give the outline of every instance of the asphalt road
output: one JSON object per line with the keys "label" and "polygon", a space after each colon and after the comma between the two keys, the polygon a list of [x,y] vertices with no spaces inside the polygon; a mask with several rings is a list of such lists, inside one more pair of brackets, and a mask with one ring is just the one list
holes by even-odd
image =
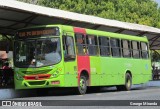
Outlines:
{"label": "asphalt road", "polygon": [[[55,108],[62,109],[83,109],[81,108],[90,109],[106,109],[104,108],[111,109],[119,108],[122,109],[126,109],[130,108],[135,109],[159,109],[160,107],[156,106],[114,106],[96,106],[96,104],[98,104],[100,100],[109,100],[108,102],[112,103],[111,99],[112,100],[118,100],[120,101],[115,102],[115,105],[117,102],[121,103],[122,102],[128,102],[129,99],[132,103],[132,100],[140,100],[144,101],[149,100],[159,100],[158,104],[159,102],[160,104],[160,81],[152,81],[145,85],[141,85],[133,86],[131,91],[117,91],[115,87],[107,88],[103,88],[99,91],[96,91],[90,90],[87,94],[83,95],[78,95],[74,94],[74,91],[76,91],[72,89],[68,89],[58,90],[60,89],[55,90],[51,89],[48,91],[43,90],[43,91],[42,95],[30,96],[29,95],[30,93],[34,93],[32,91],[28,91],[28,95],[29,97],[18,98],[10,99],[11,100],[16,100],[14,101],[21,100],[25,100],[23,101],[32,100],[34,101],[39,100],[55,100],[53,101],[48,101],[48,105],[53,105],[50,103],[57,103],[57,106],[37,107],[24,107],[22,108],[25,109],[29,109],[33,108],[37,109],[41,108],[44,109],[51,109]],[[22,107],[11,107],[14,109],[21,109]],[[61,105],[65,105],[65,103],[70,103],[68,104],[72,106],[63,106]],[[86,103],[91,105],[89,106],[83,106],[86,105],[85,100],[87,100]],[[10,107],[0,107],[0,108],[4,109]],[[61,100],[67,100],[66,102],[62,102]],[[75,106],[73,105],[78,104],[80,106]],[[80,102],[76,103],[78,102],[74,100],[78,100]],[[123,101],[123,100],[127,100],[128,101]],[[60,101],[60,102],[58,101],[59,99]],[[114,103],[114,101],[113,101],[113,105]],[[67,101],[70,100],[72,101]]]}

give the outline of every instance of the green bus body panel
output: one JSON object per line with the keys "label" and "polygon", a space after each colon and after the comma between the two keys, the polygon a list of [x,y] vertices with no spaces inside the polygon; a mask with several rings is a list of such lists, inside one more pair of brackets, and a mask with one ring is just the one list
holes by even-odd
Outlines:
{"label": "green bus body panel", "polygon": [[[57,69],[61,69],[61,71],[59,71],[59,73],[57,77],[52,77],[52,75],[49,79],[39,80],[19,80],[17,79],[17,75],[15,74],[14,76],[15,86],[16,89],[21,89],[36,88],[52,87],[54,86],[50,83],[53,81],[60,81],[60,85],[53,85],[56,87],[63,87],[64,85],[64,73],[63,62],[60,62],[59,64],[46,67],[36,68],[16,68],[14,69],[15,73],[22,74],[21,75],[21,76],[30,75],[43,74],[51,74],[51,75],[57,71],[59,70]],[[30,85],[31,83],[33,84],[34,82],[34,85]],[[24,72],[26,73],[28,74],[24,74]],[[46,85],[47,84],[49,85]]]}
{"label": "green bus body panel", "polygon": [[[65,81],[64,80],[65,84],[65,87],[74,87],[78,86],[77,77],[77,61],[75,57],[75,60],[71,61],[66,61],[62,62],[64,63],[64,70],[65,68],[64,75],[65,73],[64,77]],[[63,35],[65,35],[73,37],[74,40],[74,36],[73,27],[69,26],[62,26]],[[75,39],[74,41],[74,46],[75,44]]]}
{"label": "green bus body panel", "polygon": [[[91,68],[90,77],[90,82],[91,80],[90,86],[102,86],[123,85],[125,82],[125,76],[126,72],[130,72],[132,75],[132,84],[137,84],[144,83],[150,80],[151,78],[151,63],[150,59],[137,59],[129,58],[111,57],[113,56],[107,57],[102,57],[98,55],[99,56],[89,56],[90,60],[90,70]],[[61,62],[56,65],[49,66],[40,68],[15,68],[15,73],[14,77],[15,83],[15,88],[18,89],[42,88],[51,87],[77,87],[78,85],[77,57],[72,61],[64,61],[64,55],[62,51],[62,58]],[[99,31],[96,30],[86,29],[86,33],[92,35],[103,36],[116,38],[132,40],[145,42],[148,43],[148,41],[146,37],[138,37],[134,36],[115,33]],[[57,77],[52,77],[48,79],[40,80],[18,80],[16,75],[17,73],[23,75],[21,76],[25,76],[26,75],[22,72],[31,72],[30,76],[31,75],[36,74],[36,72],[40,73],[42,71],[52,75],[59,69],[62,69],[59,73]],[[72,26],[58,25],[47,25],[43,26],[37,26],[40,27],[51,27],[58,26],[60,30],[61,46],[61,50],[63,50],[63,44],[62,39],[63,35],[67,35],[73,37],[74,41],[75,48],[76,50],[75,38],[74,36],[75,34]],[[52,84],[53,81],[60,81],[60,84]],[[32,84],[32,81],[34,85],[29,85]],[[35,28],[37,27],[32,27]]]}
{"label": "green bus body panel", "polygon": [[[132,82],[133,84],[137,84],[144,83],[151,79],[151,62],[149,58],[148,60],[142,59],[124,58],[116,57],[106,57],[94,56],[90,56],[91,78],[91,85],[93,86],[97,86],[98,83],[100,86],[113,85],[121,85],[125,83],[125,75],[127,71],[131,72],[132,76]],[[115,33],[105,32],[94,30],[86,29],[87,34],[91,35],[104,36],[114,38],[124,39],[131,40],[146,42],[148,43],[148,41],[146,37],[138,37],[127,35],[119,34]],[[95,81],[92,81],[93,80]]]}

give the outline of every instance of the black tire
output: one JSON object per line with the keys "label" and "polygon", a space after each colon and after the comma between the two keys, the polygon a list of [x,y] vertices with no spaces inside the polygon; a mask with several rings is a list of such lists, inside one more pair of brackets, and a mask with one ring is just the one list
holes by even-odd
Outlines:
{"label": "black tire", "polygon": [[128,73],[127,72],[126,76],[124,88],[125,91],[127,91],[131,90],[132,82],[132,78],[130,74]]}
{"label": "black tire", "polygon": [[132,78],[130,74],[128,73],[126,73],[125,80],[125,85],[120,85],[116,86],[117,90],[120,91],[127,91],[131,90],[132,82]]}
{"label": "black tire", "polygon": [[78,94],[82,95],[86,93],[87,89],[87,80],[85,76],[83,75],[79,77],[81,78],[80,79],[78,87]]}

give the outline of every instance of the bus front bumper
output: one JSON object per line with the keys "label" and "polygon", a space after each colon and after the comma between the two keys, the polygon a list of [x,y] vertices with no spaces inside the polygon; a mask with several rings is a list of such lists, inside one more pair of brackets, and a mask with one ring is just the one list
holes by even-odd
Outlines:
{"label": "bus front bumper", "polygon": [[41,88],[56,87],[63,87],[64,85],[64,80],[63,82],[64,75],[60,75],[56,78],[47,79],[41,80],[17,80],[15,77],[15,89],[28,89]]}

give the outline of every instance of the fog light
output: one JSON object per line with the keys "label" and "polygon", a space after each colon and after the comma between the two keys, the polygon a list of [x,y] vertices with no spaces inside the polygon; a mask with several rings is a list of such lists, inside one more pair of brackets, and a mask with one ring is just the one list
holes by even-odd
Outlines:
{"label": "fog light", "polygon": [[22,80],[23,78],[20,74],[16,73],[17,78],[18,80]]}

